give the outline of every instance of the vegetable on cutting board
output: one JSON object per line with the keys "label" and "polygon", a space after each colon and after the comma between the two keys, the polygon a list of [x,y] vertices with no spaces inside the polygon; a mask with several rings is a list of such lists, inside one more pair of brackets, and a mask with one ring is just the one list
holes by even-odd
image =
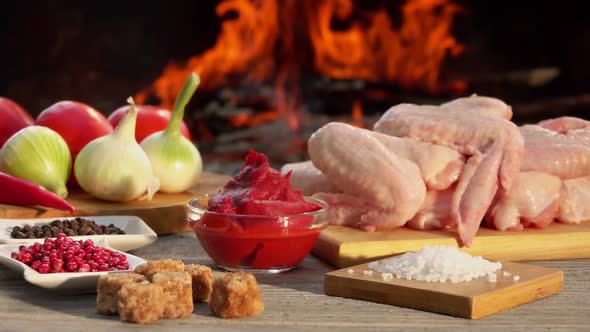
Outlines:
{"label": "vegetable on cutting board", "polygon": [[[137,142],[140,143],[148,136],[154,133],[165,129],[168,125],[172,116],[172,112],[159,106],[145,105],[135,105],[138,112],[137,116],[135,136]],[[114,128],[116,127],[123,117],[129,108],[129,105],[120,107],[108,116],[108,120]],[[180,130],[183,136],[190,140],[192,139],[188,127],[184,121],[181,124]]]}
{"label": "vegetable on cutting board", "polygon": [[197,183],[202,173],[203,168],[201,155],[198,150],[192,142],[181,134],[180,127],[184,114],[185,108],[200,83],[200,77],[193,72],[188,78],[185,83],[175,102],[172,118],[166,129],[152,134],[143,140],[140,144],[148,156],[153,167],[155,176],[160,180],[160,191],[170,193],[176,193],[186,191]]}
{"label": "vegetable on cutting board", "polygon": [[97,138],[109,134],[113,131],[113,127],[107,119],[99,112],[88,105],[79,102],[71,101],[60,101],[43,110],[38,116],[35,124],[50,128],[60,134],[68,145],[72,156],[76,156],[88,143]]}
{"label": "vegetable on cutting board", "polygon": [[66,182],[70,173],[71,165],[71,156],[67,145],[63,138],[57,133],[51,129],[41,126],[30,126],[20,130],[11,137],[0,150],[0,171],[20,178],[42,186],[48,190],[53,192],[63,198],[67,197],[68,193],[66,186]]}
{"label": "vegetable on cutting board", "polygon": [[40,186],[16,177],[0,172],[0,204],[7,204],[21,206],[31,206],[36,205],[74,212],[76,211],[73,206],[57,195]]}
{"label": "vegetable on cutting board", "polygon": [[100,199],[111,201],[127,201],[137,199],[147,192],[149,200],[159,187],[159,181],[154,175],[150,161],[147,155],[135,140],[135,130],[137,111],[131,98],[128,98],[131,106],[123,119],[111,134],[93,140],[80,151],[74,165],[74,172],[80,186],[87,192]]}
{"label": "vegetable on cutting board", "polygon": [[[95,139],[109,134],[113,131],[113,127],[107,119],[99,112],[90,106],[76,101],[60,101],[50,106],[39,114],[36,120],[36,125],[44,126],[50,128],[58,133],[66,142],[71,152],[73,164],[80,150],[90,142]],[[73,166],[72,173],[68,182],[69,185],[76,185],[76,180],[73,174]]]}
{"label": "vegetable on cutting board", "polygon": [[34,124],[34,120],[25,109],[10,99],[0,97],[0,147],[2,147],[7,140],[14,134],[23,128]]}

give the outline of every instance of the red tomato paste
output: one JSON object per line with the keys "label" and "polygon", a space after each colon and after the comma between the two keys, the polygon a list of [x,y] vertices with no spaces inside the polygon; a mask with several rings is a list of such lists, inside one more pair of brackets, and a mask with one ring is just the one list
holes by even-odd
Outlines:
{"label": "red tomato paste", "polygon": [[289,174],[285,175],[271,168],[266,157],[262,154],[250,150],[240,171],[228,181],[222,190],[212,196],[208,205],[208,212],[201,219],[193,224],[193,228],[202,245],[212,259],[222,266],[258,269],[267,269],[293,266],[300,262],[311,250],[321,230],[308,228],[313,224],[314,216],[301,213],[319,210],[321,207],[305,200],[300,191],[294,191],[289,182]]}

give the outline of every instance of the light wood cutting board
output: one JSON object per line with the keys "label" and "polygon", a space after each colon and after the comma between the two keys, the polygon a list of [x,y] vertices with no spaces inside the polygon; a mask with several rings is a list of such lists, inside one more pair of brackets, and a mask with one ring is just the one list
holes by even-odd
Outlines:
{"label": "light wood cutting board", "polygon": [[[497,283],[490,283],[486,277],[474,279],[468,282],[454,284],[449,282],[428,282],[393,278],[385,281],[380,273],[374,272],[370,275],[365,275],[362,271],[368,271],[368,263],[352,267],[352,274],[348,268],[327,273],[324,282],[324,290],[326,295],[336,296],[394,305],[472,319],[476,319],[557,293],[562,289],[564,280],[562,271],[556,269],[526,264],[503,262],[502,271],[497,273]],[[510,276],[503,277],[503,271],[509,272]],[[521,278],[517,281],[513,279],[517,274]]]}
{"label": "light wood cutting board", "polygon": [[[577,225],[553,224],[543,230],[529,229],[519,232],[502,232],[485,228],[480,229],[470,248],[461,249],[473,255],[481,255],[490,259],[511,261],[590,258],[590,221]],[[337,267],[346,267],[410,251],[415,251],[426,245],[446,245],[457,246],[457,240],[453,234],[443,231],[420,231],[404,228],[391,231],[377,232],[365,232],[348,227],[338,226],[329,226],[320,235],[313,252],[317,256]]]}
{"label": "light wood cutting board", "polygon": [[[221,188],[229,178],[228,176],[209,172],[204,172],[198,184],[189,192],[177,194],[171,194],[157,193],[152,200],[139,200],[122,203],[102,201],[80,191],[70,193],[67,199],[77,210],[75,215],[79,216],[102,215],[132,215],[140,217],[158,234],[164,234],[180,232],[188,230],[186,223],[185,204],[191,199],[197,196],[215,192]],[[13,219],[68,217],[73,215],[69,212],[38,207],[22,207],[0,204],[0,218]]]}

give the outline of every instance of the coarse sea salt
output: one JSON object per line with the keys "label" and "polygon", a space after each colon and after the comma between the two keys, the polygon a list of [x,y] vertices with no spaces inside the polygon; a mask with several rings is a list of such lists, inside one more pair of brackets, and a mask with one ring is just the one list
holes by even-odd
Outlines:
{"label": "coarse sea salt", "polygon": [[472,256],[466,253],[459,251],[456,247],[444,246],[425,246],[417,252],[408,252],[403,255],[370,263],[368,266],[370,269],[380,273],[388,273],[397,278],[430,282],[449,282],[454,283],[467,282],[473,279],[486,276],[488,277],[488,281],[493,283],[497,281],[497,271],[502,268],[501,262],[492,262],[485,259],[480,256]]}
{"label": "coarse sea salt", "polygon": [[394,276],[390,273],[381,273],[382,279],[386,281],[393,280]]}

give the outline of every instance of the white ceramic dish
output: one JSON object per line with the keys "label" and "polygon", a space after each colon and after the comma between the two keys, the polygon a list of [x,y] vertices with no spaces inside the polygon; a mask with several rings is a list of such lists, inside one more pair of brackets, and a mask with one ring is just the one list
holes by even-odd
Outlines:
{"label": "white ceramic dish", "polygon": [[[59,290],[88,290],[92,289],[96,290],[98,279],[100,275],[108,274],[109,272],[52,273],[48,274],[41,274],[25,264],[10,257],[12,252],[18,252],[19,244],[5,244],[0,246],[0,262],[9,268],[20,273],[27,282],[43,288]],[[134,270],[135,267],[146,262],[145,260],[139,257],[116,250],[114,250],[126,255],[131,270]],[[110,248],[104,239],[95,243],[100,246]]]}
{"label": "white ceramic dish", "polygon": [[[93,220],[100,225],[107,225],[111,224],[122,229],[126,234],[106,235],[72,236],[73,239],[85,239],[89,238],[96,242],[100,239],[106,239],[109,247],[122,251],[127,251],[137,249],[153,243],[157,240],[157,234],[140,218],[136,216],[84,216],[80,218]],[[56,219],[73,219],[76,217],[57,217],[55,218],[31,219],[0,219],[0,244],[31,244],[35,242],[43,242],[44,238],[38,239],[17,239],[11,238],[10,234],[14,226],[35,225],[41,226],[47,224]]]}

